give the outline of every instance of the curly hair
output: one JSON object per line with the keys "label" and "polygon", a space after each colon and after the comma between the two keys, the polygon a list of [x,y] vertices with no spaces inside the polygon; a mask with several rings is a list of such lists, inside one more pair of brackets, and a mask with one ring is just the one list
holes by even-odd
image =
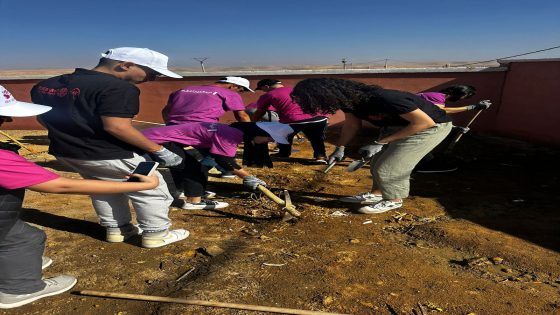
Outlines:
{"label": "curly hair", "polygon": [[333,114],[338,110],[352,110],[356,105],[367,103],[372,97],[371,92],[380,88],[379,86],[369,85],[359,82],[350,80],[335,78],[311,78],[300,81],[295,86],[291,95],[295,102],[299,104],[304,113],[311,114],[323,113],[324,114]]}

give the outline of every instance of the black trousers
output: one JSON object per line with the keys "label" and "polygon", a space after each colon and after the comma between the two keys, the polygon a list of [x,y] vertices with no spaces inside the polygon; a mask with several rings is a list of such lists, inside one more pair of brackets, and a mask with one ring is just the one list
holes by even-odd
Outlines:
{"label": "black trousers", "polygon": [[9,190],[0,189],[0,292],[11,294],[27,294],[36,292],[41,290],[47,285],[41,280],[42,272],[41,268],[42,262],[42,257],[45,246],[46,235],[43,231],[28,224],[19,219],[25,189]]}
{"label": "black trousers", "polygon": [[310,142],[314,152],[314,158],[321,157],[326,157],[325,147],[324,143],[326,132],[328,125],[328,118],[320,116],[305,120],[287,123],[293,128],[294,132],[288,136],[288,140],[289,144],[278,144],[279,150],[278,156],[285,157],[289,157],[291,153],[294,136],[299,132],[303,132]]}

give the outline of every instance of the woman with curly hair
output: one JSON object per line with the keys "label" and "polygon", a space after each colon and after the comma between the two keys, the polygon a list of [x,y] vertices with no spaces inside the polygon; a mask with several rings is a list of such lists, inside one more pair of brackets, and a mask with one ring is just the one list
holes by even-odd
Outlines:
{"label": "woman with curly hair", "polygon": [[332,114],[341,109],[345,115],[345,121],[334,152],[329,157],[329,163],[344,159],[344,146],[350,142],[362,127],[363,119],[381,128],[379,138],[371,144],[361,147],[359,151],[365,159],[371,159],[371,173],[374,179],[371,191],[354,196],[341,198],[341,201],[366,205],[357,210],[361,213],[369,214],[382,213],[402,206],[403,199],[409,196],[410,175],[414,167],[419,161],[448,135],[452,127],[451,120],[442,109],[414,94],[401,91],[384,89],[380,87],[367,85],[356,81],[334,78],[311,78],[300,81],[295,87],[292,96],[305,112],[312,114],[320,112]]}

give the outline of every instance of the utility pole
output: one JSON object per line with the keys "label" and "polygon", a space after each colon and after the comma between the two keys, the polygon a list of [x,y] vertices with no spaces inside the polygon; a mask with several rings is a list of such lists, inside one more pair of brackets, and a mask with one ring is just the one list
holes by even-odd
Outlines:
{"label": "utility pole", "polygon": [[208,59],[208,57],[201,57],[197,58],[192,58],[195,60],[199,61],[201,66],[202,72],[205,72],[204,61]]}
{"label": "utility pole", "polygon": [[346,58],[342,58],[341,63],[342,61],[343,66],[343,70],[346,70],[346,67],[347,63]]}

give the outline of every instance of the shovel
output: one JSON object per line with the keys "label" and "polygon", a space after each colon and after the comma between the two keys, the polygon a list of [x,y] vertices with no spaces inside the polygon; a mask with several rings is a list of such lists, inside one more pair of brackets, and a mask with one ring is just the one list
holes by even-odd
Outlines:
{"label": "shovel", "polygon": [[347,168],[346,171],[349,172],[353,172],[359,169],[369,162],[371,160],[369,159],[365,159],[363,156],[360,160],[356,160],[350,163]]}

